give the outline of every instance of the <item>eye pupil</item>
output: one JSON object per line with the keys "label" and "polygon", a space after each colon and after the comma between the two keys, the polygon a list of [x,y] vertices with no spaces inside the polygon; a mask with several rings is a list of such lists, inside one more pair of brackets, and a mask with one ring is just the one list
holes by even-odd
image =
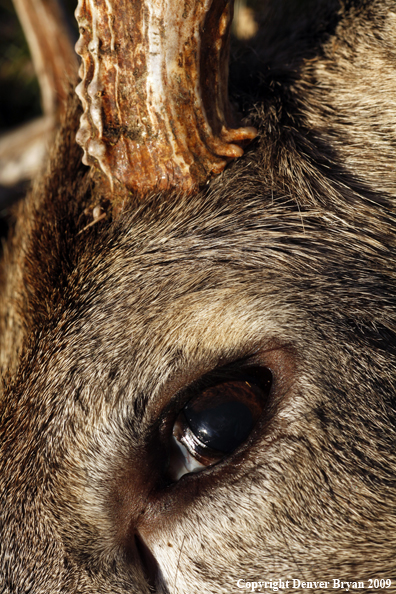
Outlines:
{"label": "eye pupil", "polygon": [[227,378],[219,372],[205,378],[192,390],[193,394],[178,415],[173,425],[166,474],[173,481],[177,481],[185,474],[201,472],[205,468],[216,464],[237,450],[247,440],[265,411],[269,409],[269,400],[272,383],[272,372],[266,368],[249,367],[248,372],[234,372],[234,377],[230,377],[231,373],[228,371]]}
{"label": "eye pupil", "polygon": [[186,406],[184,410],[184,414],[189,427],[200,441],[211,449],[224,453],[232,452],[237,447],[249,436],[253,426],[253,419],[251,411],[244,403],[235,401],[228,401],[220,404],[214,407],[201,411],[196,411],[193,406]]}

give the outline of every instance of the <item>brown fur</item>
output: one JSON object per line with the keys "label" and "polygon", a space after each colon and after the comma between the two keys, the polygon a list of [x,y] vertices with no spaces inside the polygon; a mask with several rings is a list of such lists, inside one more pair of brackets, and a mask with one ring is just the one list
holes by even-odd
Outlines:
{"label": "brown fur", "polygon": [[[1,399],[0,499],[1,503],[0,593],[148,593],[154,580],[157,593],[238,592],[236,582],[282,579],[364,581],[367,593],[369,578],[393,579],[388,592],[396,592],[396,404],[395,393],[396,337],[395,281],[396,109],[395,15],[393,1],[345,1],[338,12],[334,3],[321,3],[321,19],[304,22],[304,34],[295,29],[270,63],[269,51],[259,39],[248,80],[234,67],[234,82],[241,103],[248,102],[261,135],[243,157],[196,197],[154,194],[115,221],[105,220],[82,231],[89,221],[83,210],[100,200],[100,189],[91,187],[90,176],[72,139],[79,111],[72,100],[48,175],[19,208],[18,221],[5,258],[1,307],[1,363],[5,382]],[[166,428],[184,404],[188,385],[219,367],[230,372],[251,364],[271,368],[274,381],[266,415],[245,444],[216,466],[171,485],[164,482]],[[134,545],[137,533],[152,553],[143,553]]]}

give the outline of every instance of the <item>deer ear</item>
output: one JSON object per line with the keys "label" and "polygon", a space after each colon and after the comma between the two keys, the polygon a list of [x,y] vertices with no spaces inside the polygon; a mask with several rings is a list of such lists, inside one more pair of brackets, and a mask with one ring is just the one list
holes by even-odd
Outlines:
{"label": "deer ear", "polygon": [[77,140],[84,150],[84,163],[98,168],[106,175],[112,193],[130,191],[146,194],[151,191],[173,188],[191,191],[222,171],[229,160],[242,155],[244,145],[256,136],[257,130],[247,127],[235,127],[236,121],[228,100],[227,92],[230,27],[233,14],[233,2],[226,0],[209,0],[187,3],[183,0],[137,0],[127,3],[116,0],[79,0],[76,16],[80,29],[80,38],[75,48],[82,58],[80,74],[82,80],[76,89],[84,108]]}

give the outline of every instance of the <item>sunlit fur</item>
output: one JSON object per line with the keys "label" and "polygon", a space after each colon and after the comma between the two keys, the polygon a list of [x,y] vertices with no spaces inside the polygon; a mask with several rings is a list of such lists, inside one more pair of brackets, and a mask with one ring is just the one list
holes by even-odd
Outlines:
{"label": "sunlit fur", "polygon": [[[176,192],[133,199],[127,212],[112,222],[109,217],[84,230],[90,220],[83,210],[100,202],[100,188],[93,188],[73,139],[79,112],[72,100],[48,173],[19,208],[15,230],[6,250],[1,301],[1,364],[5,380],[0,405],[0,503],[1,507],[0,592],[149,594],[152,581],[158,593],[228,593],[238,591],[236,580],[364,580],[367,593],[369,577],[394,580],[387,592],[396,592],[396,414],[395,381],[396,357],[395,235],[396,159],[396,14],[393,0],[363,2],[321,3],[320,18],[303,21],[303,33],[292,30],[276,50],[265,46],[266,30],[258,40],[250,70],[234,67],[233,87],[261,134],[244,155],[197,196],[187,197]],[[170,486],[163,482],[166,459],[161,426],[179,413],[185,387],[217,367],[253,363],[271,368],[275,382],[268,417],[246,444],[219,465]],[[135,545],[136,533],[154,556],[155,572],[146,579]]]}

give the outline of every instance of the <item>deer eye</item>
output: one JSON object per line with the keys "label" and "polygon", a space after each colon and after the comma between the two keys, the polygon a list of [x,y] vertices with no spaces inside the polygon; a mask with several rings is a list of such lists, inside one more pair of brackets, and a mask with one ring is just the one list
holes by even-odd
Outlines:
{"label": "deer eye", "polygon": [[223,381],[200,391],[198,395],[190,399],[179,414],[173,426],[171,456],[168,472],[171,479],[176,482],[186,473],[195,473],[215,464],[232,453],[247,440],[255,425],[262,415],[268,401],[268,396],[271,385],[271,373],[266,369],[265,379],[259,385],[247,377]]}

